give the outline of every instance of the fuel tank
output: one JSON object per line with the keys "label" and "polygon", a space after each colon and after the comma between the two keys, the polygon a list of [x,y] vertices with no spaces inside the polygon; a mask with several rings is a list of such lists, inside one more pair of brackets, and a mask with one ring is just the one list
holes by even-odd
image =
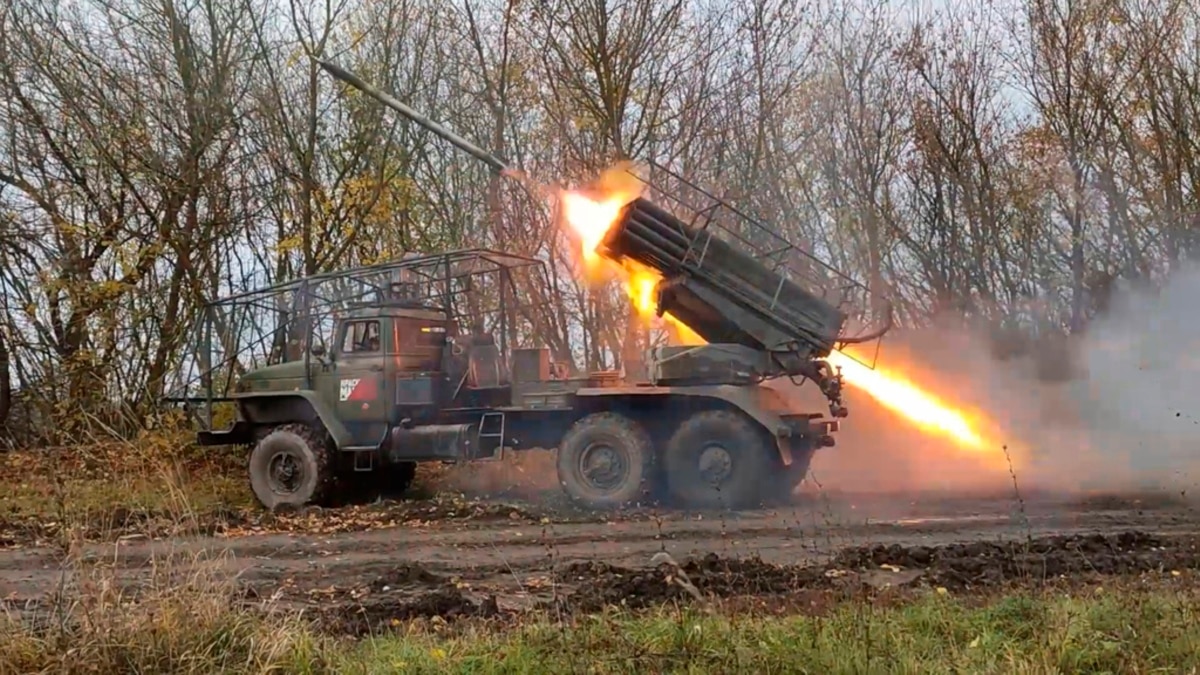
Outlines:
{"label": "fuel tank", "polygon": [[410,428],[396,427],[392,429],[390,436],[390,446],[386,452],[389,462],[395,462],[438,459],[443,460],[458,460],[473,459],[478,449],[478,424],[446,424],[418,426]]}

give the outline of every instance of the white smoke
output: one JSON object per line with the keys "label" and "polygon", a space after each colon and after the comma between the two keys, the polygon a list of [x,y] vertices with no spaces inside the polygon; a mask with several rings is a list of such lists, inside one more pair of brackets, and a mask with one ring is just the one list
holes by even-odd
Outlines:
{"label": "white smoke", "polygon": [[1196,483],[1200,445],[1200,283],[1200,271],[1193,269],[1177,272],[1157,294],[1123,289],[1117,292],[1110,312],[1092,323],[1078,353],[1085,372],[1082,379],[1065,384],[1060,392],[1043,392],[1065,397],[1076,411],[1076,420],[1051,434],[1057,442],[1070,443],[1072,429],[1082,433],[1080,450],[1037,442],[1035,472],[1063,471],[1072,473],[1084,488],[1183,491]]}
{"label": "white smoke", "polygon": [[1200,479],[1200,299],[1200,271],[1177,272],[1157,294],[1123,289],[1116,291],[1108,313],[1092,322],[1087,333],[1070,343],[1070,355],[1082,372],[1071,381],[1050,383],[1037,378],[1036,355],[1000,361],[992,354],[988,335],[946,322],[887,338],[878,361],[884,370],[901,363],[913,380],[955,406],[983,411],[993,424],[985,434],[995,445],[989,458],[972,457],[949,440],[919,431],[900,416],[885,410],[860,391],[847,386],[847,402],[851,409],[836,447],[819,451],[813,470],[824,487],[849,491],[1012,490],[1012,477],[1003,449],[1006,445],[1021,489],[1063,492],[1189,492]]}

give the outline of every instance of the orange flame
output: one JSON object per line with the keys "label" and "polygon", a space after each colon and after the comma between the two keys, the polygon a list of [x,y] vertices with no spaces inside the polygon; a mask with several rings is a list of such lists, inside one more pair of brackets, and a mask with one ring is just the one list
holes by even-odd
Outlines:
{"label": "orange flame", "polygon": [[[561,196],[562,215],[578,241],[585,269],[590,273],[624,266],[600,255],[598,249],[608,231],[617,220],[625,206],[642,196],[643,184],[632,172],[632,163],[622,162],[606,170],[591,184],[580,190],[564,191]],[[624,269],[626,277],[636,274],[636,270]],[[647,293],[646,297],[651,297],[653,293]]]}
{"label": "orange flame", "polygon": [[[585,271],[594,278],[613,273],[620,279],[633,306],[643,320],[651,324],[657,317],[656,285],[662,277],[658,272],[631,259],[615,260],[602,256],[598,250],[605,236],[627,205],[641,196],[645,185],[633,172],[633,164],[625,161],[608,168],[594,181],[583,189],[562,192],[561,199],[564,220],[578,242]],[[688,326],[668,312],[661,315],[662,322],[674,329],[678,340],[688,344],[701,344],[705,341]]]}
{"label": "orange flame", "polygon": [[[629,172],[630,165],[623,163],[607,169],[595,182],[583,189],[563,192],[562,199],[564,220],[579,243],[584,268],[592,275],[602,270],[614,271],[621,280],[632,304],[641,316],[649,321],[656,316],[655,286],[662,276],[656,271],[629,259],[615,260],[603,256],[598,249],[608,231],[616,222],[625,206],[641,196],[641,182]],[[966,414],[939,400],[902,376],[866,366],[836,349],[827,357],[830,365],[841,368],[845,382],[869,394],[884,406],[900,414],[925,431],[944,435],[972,453],[988,452],[989,448]],[[676,330],[677,338],[685,344],[705,344],[704,339],[676,317],[664,312],[662,320]]]}
{"label": "orange flame", "polygon": [[949,406],[900,375],[869,367],[839,351],[834,349],[826,359],[832,366],[841,368],[844,381],[867,392],[882,405],[904,416],[923,430],[947,435],[961,446],[980,453],[989,449],[980,435],[964,413]]}

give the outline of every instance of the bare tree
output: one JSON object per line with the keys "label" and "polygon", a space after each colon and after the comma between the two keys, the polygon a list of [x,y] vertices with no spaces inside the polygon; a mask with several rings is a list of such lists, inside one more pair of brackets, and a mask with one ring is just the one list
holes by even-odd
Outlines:
{"label": "bare tree", "polygon": [[[506,330],[510,343],[548,344],[558,358],[593,368],[630,367],[651,337],[621,287],[589,288],[548,196],[529,186],[577,183],[620,159],[652,159],[725,197],[805,249],[873,285],[873,303],[899,301],[903,323],[917,325],[945,312],[985,317],[1023,335],[1079,332],[1098,311],[1119,276],[1153,284],[1195,253],[1200,193],[1200,153],[1193,132],[1200,118],[1200,62],[1195,4],[1177,0],[1025,0],[1009,5],[974,0],[922,18],[888,6],[770,0],[724,3],[582,0],[411,0],[291,2],[282,13],[254,0],[86,0],[72,3],[13,0],[0,10],[0,425],[28,418],[47,432],[69,437],[90,425],[130,429],[198,360],[187,340],[205,300],[265,283],[422,252],[472,246],[500,248],[546,260],[550,274],[510,289],[533,309]],[[498,178],[481,165],[321,72],[311,56],[335,59],[529,172],[525,186]],[[299,335],[278,331],[276,357],[299,354]],[[238,332],[217,315],[215,342],[228,352]],[[490,289],[470,301],[491,302]]]}
{"label": "bare tree", "polygon": [[1026,90],[1038,113],[1048,137],[1054,139],[1056,158],[1050,158],[1063,169],[1051,187],[1056,201],[1055,209],[1065,229],[1064,236],[1050,235],[1049,240],[1057,255],[1066,262],[1069,272],[1070,311],[1067,323],[1073,333],[1082,330],[1085,321],[1087,258],[1089,217],[1095,208],[1089,189],[1095,174],[1094,152],[1101,137],[1102,111],[1088,94],[1090,83],[1104,80],[1101,70],[1104,62],[1101,37],[1114,2],[1108,0],[1028,0],[1022,25],[1027,34],[1023,59]]}
{"label": "bare tree", "polygon": [[915,26],[899,55],[917,78],[914,94],[913,159],[908,175],[908,194],[914,218],[894,230],[917,261],[932,304],[925,311],[953,310],[989,314],[1037,295],[1036,254],[1040,230],[1021,206],[1020,186],[1014,181],[1017,168],[1010,160],[1010,145],[1016,129],[1003,95],[1003,49],[991,4],[981,3],[971,6],[958,6],[952,13]]}
{"label": "bare tree", "polygon": [[865,270],[872,292],[871,304],[873,313],[880,316],[887,292],[884,271],[894,241],[888,223],[895,220],[894,190],[896,171],[907,144],[909,117],[906,112],[908,89],[906,73],[891,55],[896,46],[895,19],[880,1],[862,7],[861,14],[849,9],[835,18],[822,49],[827,56],[823,105],[820,110],[829,121],[829,141],[821,147],[822,194],[832,220],[830,248],[840,251],[844,268]]}
{"label": "bare tree", "polygon": [[[682,0],[665,3],[648,0],[638,0],[613,6],[605,0],[543,0],[532,9],[533,27],[540,39],[536,42],[542,54],[546,114],[553,122],[567,153],[562,173],[568,177],[594,172],[617,160],[641,157],[671,115],[664,103],[686,68],[685,54],[680,52],[688,29]],[[588,360],[593,367],[603,367],[605,351],[620,356],[615,365],[638,362],[646,340],[635,308],[620,295],[587,293],[579,286],[575,294],[592,347]],[[623,320],[617,320],[621,308],[625,308]]]}

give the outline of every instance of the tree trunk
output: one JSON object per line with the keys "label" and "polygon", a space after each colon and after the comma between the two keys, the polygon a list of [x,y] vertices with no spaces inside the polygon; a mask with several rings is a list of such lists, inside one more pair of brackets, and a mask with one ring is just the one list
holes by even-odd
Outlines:
{"label": "tree trunk", "polygon": [[11,410],[12,398],[12,384],[8,350],[4,335],[0,333],[0,436],[5,435],[7,431],[7,420]]}

